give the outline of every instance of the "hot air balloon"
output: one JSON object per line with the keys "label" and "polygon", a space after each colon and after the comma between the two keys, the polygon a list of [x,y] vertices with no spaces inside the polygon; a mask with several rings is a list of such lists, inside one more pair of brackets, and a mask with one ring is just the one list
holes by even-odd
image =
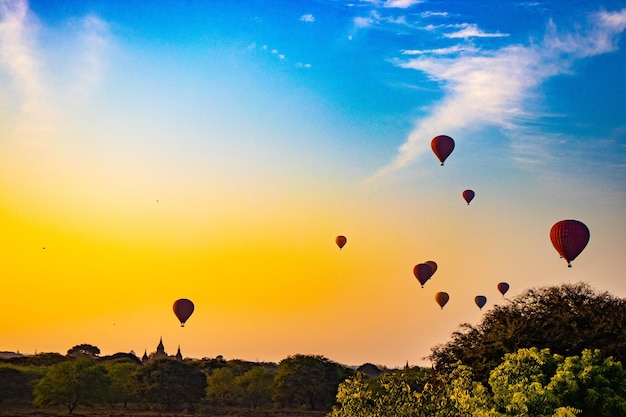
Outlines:
{"label": "hot air balloon", "polygon": [[431,141],[431,147],[433,151],[441,163],[441,166],[443,166],[446,159],[452,152],[454,148],[455,144],[453,139],[446,135],[440,135],[435,137]]}
{"label": "hot air balloon", "polygon": [[462,192],[462,195],[464,199],[467,203],[468,206],[475,196],[475,192],[473,190],[467,189]]}
{"label": "hot air balloon", "polygon": [[438,267],[437,263],[431,260],[429,261],[427,261],[424,263],[430,266],[431,266],[432,272],[432,276],[436,272]]}
{"label": "hot air balloon", "polygon": [[446,305],[449,300],[449,296],[448,293],[444,292],[439,292],[435,295],[435,299],[441,308],[442,310],[445,305]]}
{"label": "hot air balloon", "polygon": [[340,250],[344,247],[347,242],[347,238],[344,236],[340,235],[336,237],[335,241]]}
{"label": "hot air balloon", "polygon": [[433,274],[433,270],[431,266],[425,263],[420,263],[415,266],[413,271],[415,276],[420,283],[423,289],[424,284],[430,279]]}
{"label": "hot air balloon", "polygon": [[500,293],[504,296],[505,294],[509,289],[509,284],[505,282],[501,282],[497,284],[497,287]]}
{"label": "hot air balloon", "polygon": [[184,327],[185,322],[187,321],[192,314],[194,310],[194,306],[193,302],[188,299],[183,298],[175,301],[173,305],[173,310],[176,316],[181,323],[181,327]]}
{"label": "hot air balloon", "polygon": [[585,224],[576,220],[562,220],[553,225],[550,231],[550,238],[554,247],[557,251],[567,262],[569,267],[571,267],[571,262],[581,253],[588,243],[590,236],[589,230]]}
{"label": "hot air balloon", "polygon": [[475,302],[477,306],[481,309],[483,308],[487,301],[487,299],[485,296],[479,295],[475,297]]}

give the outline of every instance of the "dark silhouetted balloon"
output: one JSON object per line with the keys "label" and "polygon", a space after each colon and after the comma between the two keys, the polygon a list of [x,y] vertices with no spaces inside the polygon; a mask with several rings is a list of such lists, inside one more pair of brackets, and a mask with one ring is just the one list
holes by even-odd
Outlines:
{"label": "dark silhouetted balloon", "polygon": [[431,266],[425,263],[420,263],[415,266],[413,271],[415,276],[420,283],[423,289],[424,284],[431,278],[433,274],[433,270]]}
{"label": "dark silhouetted balloon", "polygon": [[463,191],[462,195],[464,199],[467,203],[468,206],[475,196],[475,192],[472,190],[468,189]]}
{"label": "dark silhouetted balloon", "polygon": [[424,263],[430,266],[431,266],[432,272],[432,276],[437,270],[438,266],[436,262],[431,260],[429,261],[427,261]]}
{"label": "dark silhouetted balloon", "polygon": [[475,297],[475,302],[477,306],[481,309],[483,308],[487,301],[487,299],[485,296],[479,295]]}
{"label": "dark silhouetted balloon", "polygon": [[550,238],[553,245],[557,251],[566,261],[571,268],[571,262],[581,253],[588,243],[590,236],[589,230],[585,224],[576,220],[562,220],[553,225],[550,231]]}
{"label": "dark silhouetted balloon", "polygon": [[187,321],[192,314],[194,310],[194,306],[193,302],[188,299],[178,299],[178,300],[174,302],[173,306],[173,310],[176,316],[181,323],[181,327],[184,327],[185,322]]}
{"label": "dark silhouetted balloon", "polygon": [[439,292],[435,295],[435,299],[441,308],[442,310],[444,307],[448,302],[450,297],[449,297],[448,293],[444,292]]}
{"label": "dark silhouetted balloon", "polygon": [[335,241],[340,250],[344,247],[347,242],[347,238],[344,236],[340,235],[336,237]]}
{"label": "dark silhouetted balloon", "polygon": [[498,291],[504,296],[505,294],[509,289],[509,284],[505,282],[501,282],[497,284]]}
{"label": "dark silhouetted balloon", "polygon": [[454,149],[455,144],[453,139],[446,135],[440,135],[435,137],[431,141],[431,147],[433,151],[437,157],[440,161],[442,167],[444,164],[444,162]]}

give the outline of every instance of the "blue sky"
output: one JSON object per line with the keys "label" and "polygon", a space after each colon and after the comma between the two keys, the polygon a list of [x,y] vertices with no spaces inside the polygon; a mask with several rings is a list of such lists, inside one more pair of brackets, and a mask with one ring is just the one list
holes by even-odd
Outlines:
{"label": "blue sky", "polygon": [[[197,300],[197,335],[189,321],[183,341],[189,355],[278,360],[295,353],[318,353],[346,363],[376,362],[393,366],[421,362],[432,346],[446,340],[459,323],[481,319],[471,300],[481,290],[492,305],[496,282],[507,279],[514,295],[529,287],[579,280],[626,297],[621,261],[626,245],[626,3],[618,1],[584,2],[544,1],[272,1],[44,1],[0,0],[0,225],[7,233],[2,241],[5,257],[1,274],[15,282],[38,282],[51,275],[59,288],[31,286],[35,309],[30,318],[0,328],[1,350],[67,350],[67,331],[107,352],[148,349],[158,337],[180,338],[174,330],[137,324],[163,312],[171,320],[170,301],[183,296]],[[590,245],[568,270],[547,239],[550,225],[567,217],[584,221],[592,231]],[[457,147],[442,169],[430,150],[430,140],[441,133],[454,137]],[[440,265],[437,279],[418,292],[412,266],[435,257]],[[440,321],[415,320],[435,313],[432,295],[442,289],[457,290]],[[53,302],[69,305],[77,300],[92,309],[79,318],[59,313],[40,323]],[[348,243],[338,258],[333,242],[336,234],[348,235]],[[463,189],[474,188],[476,196],[469,209],[460,196]],[[368,344],[367,334],[374,330],[387,344]],[[241,338],[246,332],[260,332],[254,345]],[[136,293],[144,294],[134,307],[123,303]],[[115,315],[116,330],[98,328]],[[170,289],[178,281],[185,282],[186,294]],[[101,294],[102,305],[90,301],[95,287]],[[214,333],[217,346],[204,341],[205,332]],[[46,245],[46,261],[36,250]],[[50,332],[46,346],[37,338]],[[90,285],[76,285],[86,276]],[[123,318],[129,321],[121,336]]]}

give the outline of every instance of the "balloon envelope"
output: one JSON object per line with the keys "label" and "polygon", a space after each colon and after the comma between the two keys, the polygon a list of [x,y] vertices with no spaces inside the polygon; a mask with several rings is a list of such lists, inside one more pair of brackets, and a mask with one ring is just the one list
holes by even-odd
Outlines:
{"label": "balloon envelope", "polygon": [[173,307],[174,313],[181,323],[181,327],[184,327],[185,322],[187,321],[192,314],[194,310],[194,305],[192,301],[183,298],[178,300],[174,302]]}
{"label": "balloon envelope", "polygon": [[430,266],[431,266],[432,272],[432,276],[437,270],[438,266],[436,262],[431,260],[429,261],[427,261],[424,263]]}
{"label": "balloon envelope", "polygon": [[487,299],[485,296],[479,295],[475,297],[475,302],[477,306],[481,309],[483,308],[487,301]]}
{"label": "balloon envelope", "polygon": [[498,291],[504,296],[505,294],[509,289],[509,284],[505,282],[501,282],[497,284]]}
{"label": "balloon envelope", "polygon": [[462,195],[464,199],[467,203],[468,206],[475,196],[475,192],[472,190],[468,189],[463,191]]}
{"label": "balloon envelope", "polygon": [[347,242],[347,238],[344,236],[340,235],[336,237],[335,241],[338,247],[341,249],[344,247]]}
{"label": "balloon envelope", "polygon": [[449,296],[448,293],[444,292],[439,292],[435,295],[435,299],[441,308],[442,310],[445,305],[446,305],[449,300]]}
{"label": "balloon envelope", "polygon": [[424,284],[430,279],[433,274],[433,270],[431,266],[425,263],[420,263],[415,266],[413,271],[415,276],[420,283],[423,289]]}
{"label": "balloon envelope", "polygon": [[590,236],[589,230],[585,224],[576,220],[562,220],[553,225],[550,231],[550,238],[553,245],[557,251],[566,261],[571,268],[570,262],[574,260],[583,250],[586,246],[589,240]]}
{"label": "balloon envelope", "polygon": [[435,137],[431,141],[431,147],[433,151],[437,157],[440,161],[442,166],[444,165],[444,162],[447,158],[452,152],[454,148],[455,144],[453,139],[446,135],[440,135]]}

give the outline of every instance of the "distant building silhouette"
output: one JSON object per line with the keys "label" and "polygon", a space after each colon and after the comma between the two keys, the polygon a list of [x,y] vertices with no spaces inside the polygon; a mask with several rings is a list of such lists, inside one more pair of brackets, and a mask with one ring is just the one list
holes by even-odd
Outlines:
{"label": "distant building silhouette", "polygon": [[176,355],[168,355],[163,344],[162,338],[161,336],[159,343],[156,348],[156,351],[148,355],[147,352],[147,348],[144,352],[144,354],[141,360],[144,365],[146,365],[156,360],[163,359],[168,359],[182,361],[183,357],[180,350],[180,344],[178,348]]}

